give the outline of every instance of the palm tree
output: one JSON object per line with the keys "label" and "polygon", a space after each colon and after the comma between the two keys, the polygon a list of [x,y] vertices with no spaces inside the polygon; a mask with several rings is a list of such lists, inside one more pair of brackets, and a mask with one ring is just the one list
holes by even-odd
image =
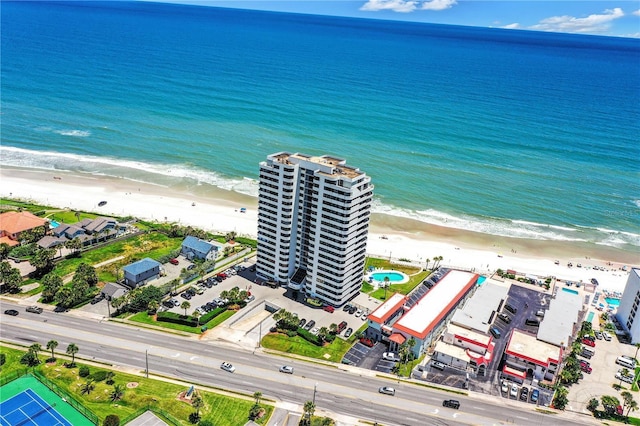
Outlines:
{"label": "palm tree", "polygon": [[426,258],[426,263],[425,270],[428,270],[430,259],[428,258]]}
{"label": "palm tree", "polygon": [[192,405],[196,411],[196,418],[199,418],[199,411],[202,407],[203,406],[203,402],[202,398],[199,395],[195,395],[192,399],[191,403]]}
{"label": "palm tree", "polygon": [[81,386],[81,394],[89,394],[95,389],[95,385],[94,380],[90,378]]}
{"label": "palm tree", "polygon": [[638,403],[634,400],[632,399],[627,405],[627,412],[626,416],[628,417],[631,411],[636,411],[638,408]]}
{"label": "palm tree", "polygon": [[629,376],[629,370],[627,368],[623,368],[621,371],[620,386],[622,386],[622,377]]}
{"label": "palm tree", "polygon": [[199,310],[195,310],[192,314],[192,317],[196,319],[198,327],[200,325],[199,320],[202,314],[201,313]]}
{"label": "palm tree", "polygon": [[46,348],[49,350],[51,350],[51,358],[54,362],[55,361],[55,357],[54,352],[55,348],[60,344],[55,340],[50,340],[47,344]]}
{"label": "palm tree", "polygon": [[124,395],[124,389],[123,385],[119,384],[115,384],[113,389],[111,393],[110,394],[110,398],[112,402],[114,402],[120,400]]}
{"label": "palm tree", "polygon": [[321,327],[319,331],[318,332],[318,337],[323,341],[325,340],[327,333],[328,335],[328,331],[327,327]]}
{"label": "palm tree", "polygon": [[113,379],[115,375],[116,374],[112,371],[107,371],[105,378],[106,379],[105,382],[107,384],[113,384],[114,380]]}
{"label": "palm tree", "polygon": [[384,298],[382,299],[386,300],[386,294],[388,286],[389,286],[390,280],[388,276],[385,276],[384,279],[384,285],[383,283],[384,291]]}
{"label": "palm tree", "polygon": [[305,417],[307,418],[306,423],[309,424],[310,422],[311,417],[312,417],[315,410],[315,404],[311,401],[306,401],[303,408],[304,410]]}
{"label": "palm tree", "polygon": [[180,308],[185,310],[185,318],[187,315],[187,308],[188,310],[191,306],[191,304],[187,301],[183,301],[181,305],[180,304]]}
{"label": "palm tree", "polygon": [[42,349],[41,345],[39,343],[35,343],[31,345],[30,344],[29,350],[32,351],[37,357],[37,355]]}
{"label": "palm tree", "polygon": [[154,300],[153,300],[148,303],[148,312],[150,313],[154,313],[158,310],[159,306],[160,306],[158,301]]}
{"label": "palm tree", "polygon": [[254,403],[257,405],[261,404],[260,403],[260,400],[262,396],[262,393],[258,391],[254,392],[253,396],[256,402]]}
{"label": "palm tree", "polygon": [[78,346],[74,343],[70,343],[67,348],[66,351],[66,353],[72,356],[72,361],[70,366],[72,367],[75,366],[75,355],[79,350]]}
{"label": "palm tree", "polygon": [[329,327],[329,332],[332,334],[337,334],[337,330],[338,326],[334,323],[331,323]]}

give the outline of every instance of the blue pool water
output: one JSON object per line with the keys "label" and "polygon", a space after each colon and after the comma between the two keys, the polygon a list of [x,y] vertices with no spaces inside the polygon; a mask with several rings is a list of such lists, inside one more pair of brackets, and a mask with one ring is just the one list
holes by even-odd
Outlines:
{"label": "blue pool water", "polygon": [[614,298],[605,298],[606,303],[611,306],[614,307],[618,307],[620,303],[620,299]]}
{"label": "blue pool water", "polygon": [[55,220],[50,220],[49,225],[50,223],[50,228],[56,228],[61,224]]}
{"label": "blue pool water", "polygon": [[563,291],[578,295],[580,293],[576,290],[565,288],[563,287],[562,289]]}
{"label": "blue pool water", "polygon": [[403,281],[406,277],[402,274],[397,272],[376,272],[378,273],[373,273],[371,276],[374,280],[379,281],[384,281],[385,277],[388,277],[390,282],[396,282]]}
{"label": "blue pool water", "polygon": [[482,284],[486,279],[486,277],[484,276],[480,276],[478,279],[477,284],[478,286],[482,285]]}
{"label": "blue pool water", "polygon": [[589,322],[591,322],[594,316],[594,312],[589,312],[589,314],[586,321]]}

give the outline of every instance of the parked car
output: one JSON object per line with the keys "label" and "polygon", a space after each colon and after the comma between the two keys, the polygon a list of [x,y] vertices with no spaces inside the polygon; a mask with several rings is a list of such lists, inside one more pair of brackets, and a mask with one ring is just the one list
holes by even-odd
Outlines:
{"label": "parked car", "polygon": [[592,368],[589,364],[584,361],[581,361],[580,363],[580,367],[581,371],[586,372],[584,373],[591,374],[592,372]]}
{"label": "parked car", "polygon": [[527,318],[525,321],[525,325],[530,326],[538,327],[540,323],[540,322],[538,319],[534,318]]}
{"label": "parked car", "polygon": [[319,333],[319,329],[320,328],[316,327],[312,329],[311,332],[313,335],[317,335]]}
{"label": "parked car", "polygon": [[336,310],[335,309],[334,307],[329,305],[325,305],[323,308],[323,310],[327,312],[332,313]]}
{"label": "parked car", "polygon": [[603,338],[603,333],[601,331],[597,330],[595,331],[594,332],[595,336],[598,340],[602,340]]}
{"label": "parked car", "polygon": [[178,265],[179,263],[178,259],[174,258],[171,258],[169,262],[174,265]]}
{"label": "parked car", "polygon": [[518,387],[516,384],[512,384],[511,387],[510,392],[510,396],[516,398],[518,394]]}
{"label": "parked car", "polygon": [[362,315],[363,311],[360,309],[358,309],[355,314],[355,317],[359,317]]}
{"label": "parked car", "polygon": [[232,373],[235,371],[235,367],[231,364],[227,362],[222,362],[221,366],[221,370],[222,369],[228,372]]}
{"label": "parked car", "polygon": [[525,402],[528,400],[529,396],[529,391],[528,387],[524,386],[523,386],[520,393],[520,400]]}
{"label": "parked car", "polygon": [[303,319],[300,320],[298,326],[299,328],[303,328],[307,322],[307,320],[303,318]]}
{"label": "parked car", "polygon": [[490,332],[493,336],[496,339],[500,339],[501,335],[501,333],[499,329],[495,327],[492,327],[490,330]]}
{"label": "parked car", "polygon": [[20,313],[16,310],[13,309],[9,309],[4,311],[4,314],[14,316],[16,316]]}
{"label": "parked car", "polygon": [[380,393],[393,396],[395,395],[395,389],[391,387],[385,386],[379,388],[379,393]]}
{"label": "parked car", "polygon": [[357,307],[353,306],[351,306],[348,312],[350,313],[348,314],[353,314],[357,311]]}
{"label": "parked car", "polygon": [[507,315],[503,313],[499,313],[497,316],[498,318],[508,324],[511,322],[511,318]]}
{"label": "parked car", "polygon": [[517,313],[517,309],[511,305],[509,304],[505,304],[504,307],[505,309],[513,314],[515,314]]}
{"label": "parked car", "polygon": [[28,312],[33,313],[40,314],[43,312],[43,308],[42,308],[38,306],[30,306],[25,309],[27,313]]}
{"label": "parked car", "polygon": [[443,406],[449,408],[455,409],[459,409],[460,405],[460,402],[456,400],[451,399],[449,400],[444,400],[443,402]]}
{"label": "parked car", "polygon": [[343,311],[345,311],[345,312],[350,310],[351,306],[351,305],[347,303],[347,305],[346,303],[343,307]]}
{"label": "parked car", "polygon": [[247,303],[248,303],[254,300],[255,300],[255,296],[254,295],[250,295],[244,300],[246,304]]}
{"label": "parked car", "polygon": [[186,292],[181,293],[181,297],[187,300],[190,300],[192,297],[191,293],[184,291]]}
{"label": "parked car", "polygon": [[345,321],[343,321],[339,323],[337,327],[337,334],[341,333],[347,326],[347,322]]}
{"label": "parked car", "polygon": [[616,379],[621,380],[627,383],[632,384],[633,384],[634,378],[634,376],[632,375],[623,375],[623,370],[618,370],[618,371],[615,376]]}
{"label": "parked car", "polygon": [[583,338],[582,341],[582,343],[586,345],[591,347],[595,347],[595,342],[592,340],[585,338]]}
{"label": "parked car", "polygon": [[537,311],[535,315],[539,317],[544,317],[544,310],[541,309],[537,310]]}
{"label": "parked car", "polygon": [[348,328],[345,332],[344,336],[345,338],[349,338],[351,335],[353,331],[353,329],[352,328]]}
{"label": "parked car", "polygon": [[317,323],[313,320],[311,320],[306,324],[307,325],[303,328],[308,331],[312,329],[315,325]]}
{"label": "parked car", "polygon": [[612,340],[612,336],[607,332],[606,331],[602,333],[603,337],[605,341],[610,341]]}
{"label": "parked car", "polygon": [[531,396],[530,398],[531,402],[536,403],[538,403],[537,402],[539,398],[539,390],[537,389],[533,389],[532,393],[531,391]]}
{"label": "parked car", "polygon": [[445,370],[446,366],[444,363],[437,361],[432,361],[431,366],[432,364],[432,367],[437,369],[443,371]]}
{"label": "parked car", "polygon": [[295,369],[291,366],[285,365],[280,367],[279,372],[285,373],[288,374],[293,374],[294,370]]}
{"label": "parked car", "polygon": [[397,362],[400,361],[400,358],[396,353],[392,352],[384,352],[382,358],[385,360]]}
{"label": "parked car", "polygon": [[502,380],[501,385],[501,392],[505,394],[507,394],[509,390],[508,382],[506,380]]}

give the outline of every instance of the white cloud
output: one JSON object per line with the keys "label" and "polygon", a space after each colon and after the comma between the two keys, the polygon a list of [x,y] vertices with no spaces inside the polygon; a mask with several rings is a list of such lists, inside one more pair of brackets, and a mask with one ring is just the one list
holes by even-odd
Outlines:
{"label": "white cloud", "polygon": [[431,0],[429,1],[424,1],[421,6],[421,10],[431,10],[438,11],[448,9],[457,4],[457,0]]}
{"label": "white cloud", "polygon": [[404,12],[402,13],[413,12],[417,7],[417,1],[395,0],[369,0],[359,9],[365,11],[370,11],[391,10],[395,12]]}
{"label": "white cloud", "polygon": [[457,0],[430,0],[426,1],[408,0],[368,0],[364,5],[360,7],[360,10],[365,11],[371,11],[390,10],[395,12],[408,13],[419,9],[422,10],[429,10],[438,11],[447,9],[457,4]]}
{"label": "white cloud", "polygon": [[610,27],[612,21],[619,18],[623,17],[624,13],[621,8],[606,9],[602,14],[593,14],[583,18],[578,18],[570,16],[555,16],[544,19],[537,24],[530,27],[528,29],[543,31],[574,33],[602,33],[607,31]]}
{"label": "white cloud", "polygon": [[632,12],[632,14],[636,16],[640,16],[640,9],[637,10]]}
{"label": "white cloud", "polygon": [[502,26],[501,27],[501,28],[508,29],[519,29],[521,28],[519,23],[511,23],[513,24],[509,24]]}

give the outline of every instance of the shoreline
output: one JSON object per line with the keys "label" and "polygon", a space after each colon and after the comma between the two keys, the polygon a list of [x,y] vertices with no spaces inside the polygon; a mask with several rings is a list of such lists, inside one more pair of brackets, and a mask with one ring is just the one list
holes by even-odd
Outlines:
{"label": "shoreline", "polygon": [[[425,259],[442,256],[441,264],[486,271],[498,269],[511,269],[537,275],[552,275],[562,279],[587,282],[592,278],[598,279],[603,290],[623,291],[627,273],[619,269],[623,266],[631,267],[640,263],[640,254],[612,247],[579,242],[540,240],[504,237],[429,224],[418,220],[374,213],[371,217],[367,253],[374,256],[408,260],[426,265]],[[50,170],[27,169],[3,166],[0,170],[0,197],[25,200],[56,207],[82,210],[117,216],[133,216],[143,219],[161,222],[174,222],[197,227],[221,234],[234,231],[239,235],[255,238],[257,233],[257,198],[209,185],[189,188],[169,187],[105,176]],[[567,267],[568,261],[584,267]],[[98,206],[99,201],[107,201],[106,206]],[[592,270],[593,266],[601,267],[605,270]],[[559,266],[553,263],[559,259]]]}

